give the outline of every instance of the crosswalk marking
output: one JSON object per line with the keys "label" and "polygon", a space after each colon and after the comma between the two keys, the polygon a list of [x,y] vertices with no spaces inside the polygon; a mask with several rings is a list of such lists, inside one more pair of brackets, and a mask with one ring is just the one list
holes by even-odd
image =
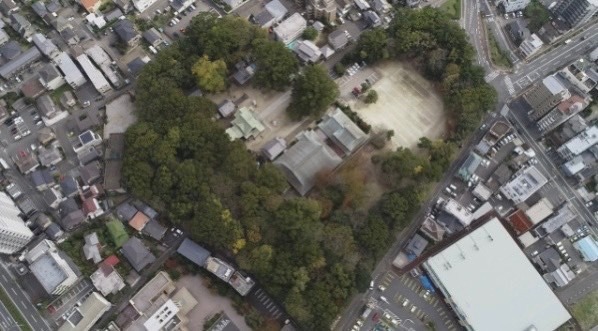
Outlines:
{"label": "crosswalk marking", "polygon": [[510,95],[513,95],[515,93],[515,89],[513,85],[512,81],[509,76],[505,76],[504,81],[508,91]]}
{"label": "crosswalk marking", "polygon": [[499,72],[497,71],[492,71],[492,72],[488,74],[484,77],[485,81],[489,83],[490,82],[496,78],[499,74]]}

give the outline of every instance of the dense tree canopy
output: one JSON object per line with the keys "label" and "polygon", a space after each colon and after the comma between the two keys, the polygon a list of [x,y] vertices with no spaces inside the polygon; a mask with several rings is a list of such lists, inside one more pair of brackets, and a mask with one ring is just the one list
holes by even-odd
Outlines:
{"label": "dense tree canopy", "polygon": [[203,91],[210,93],[211,92],[216,92],[223,91],[226,87],[227,70],[226,63],[222,60],[211,61],[205,54],[192,66],[192,72],[196,78],[198,87]]}
{"label": "dense tree canopy", "polygon": [[306,67],[303,73],[296,78],[293,89],[291,103],[288,110],[292,118],[297,119],[309,116],[316,118],[322,115],[325,111],[336,99],[339,93],[336,83],[332,80],[323,66],[317,65],[311,65]]}
{"label": "dense tree canopy", "polygon": [[297,73],[299,65],[296,56],[288,50],[288,49],[283,43],[259,39],[254,42],[252,54],[257,66],[257,71],[254,80],[255,84],[260,87],[281,91],[286,90],[290,84],[293,76]]}

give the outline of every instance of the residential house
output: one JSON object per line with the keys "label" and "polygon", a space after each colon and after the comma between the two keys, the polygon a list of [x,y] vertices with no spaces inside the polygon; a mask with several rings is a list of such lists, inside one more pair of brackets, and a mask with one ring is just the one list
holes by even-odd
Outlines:
{"label": "residential house", "polygon": [[37,1],[31,4],[31,9],[41,18],[47,25],[50,19],[50,15],[43,1]]}
{"label": "residential house", "polygon": [[16,152],[16,153],[13,157],[13,161],[21,173],[25,175],[32,172],[39,167],[39,163],[34,154],[24,150],[21,150]]}
{"label": "residential house", "polygon": [[148,205],[140,201],[134,201],[133,204],[137,209],[143,213],[150,219],[156,219],[158,216],[158,212],[152,208]]}
{"label": "residential house", "polygon": [[537,53],[541,48],[544,44],[540,38],[535,34],[532,34],[531,36],[526,39],[521,43],[519,47],[519,51],[525,59]]}
{"label": "residential house", "polygon": [[206,264],[207,260],[212,254],[207,250],[190,239],[189,238],[185,238],[177,250],[177,252],[190,261],[194,263],[198,266],[203,268]]}
{"label": "residential house", "polygon": [[115,33],[117,34],[120,39],[130,47],[135,47],[139,43],[141,36],[136,30],[134,24],[130,21],[128,19],[124,19],[115,24],[113,28]]}
{"label": "residential house", "polygon": [[60,152],[57,147],[58,143],[47,146],[49,147],[40,146],[37,151],[38,153],[38,158],[41,165],[45,167],[50,167],[59,163],[63,158],[62,154]]}
{"label": "residential house", "polygon": [[135,216],[138,211],[138,209],[128,202],[124,202],[116,208],[116,214],[118,218],[124,222],[128,222]]}
{"label": "residential house", "polygon": [[112,304],[103,297],[103,296],[96,292],[92,292],[80,305],[75,307],[74,310],[70,311],[68,315],[65,315],[66,319],[62,326],[57,331],[84,331],[91,330],[95,323],[111,308]]}
{"label": "residential house", "polygon": [[60,110],[54,103],[54,102],[51,97],[47,94],[44,94],[36,99],[36,103],[39,113],[43,116],[49,119],[52,118],[57,115]]}
{"label": "residential house", "polygon": [[144,32],[143,33],[143,38],[151,45],[155,47],[157,47],[163,43],[164,41],[160,33],[156,28],[153,27],[148,30]]}
{"label": "residential house", "polygon": [[115,5],[119,8],[126,14],[132,11],[134,8],[131,0],[114,0]]}
{"label": "residential house", "polygon": [[338,108],[324,115],[321,122],[318,124],[318,128],[336,145],[343,150],[343,151],[347,156],[353,152],[367,140],[367,135],[339,108]]}
{"label": "residential house", "polygon": [[374,0],[373,3],[373,7],[376,12],[381,15],[388,13],[392,8],[392,6],[385,0]]}
{"label": "residential house", "polygon": [[75,30],[71,27],[65,27],[64,29],[60,31],[60,35],[65,42],[70,46],[74,46],[78,44],[80,40],[80,38],[75,32]]}
{"label": "residential house", "polygon": [[39,191],[42,191],[47,189],[54,185],[54,179],[53,177],[47,169],[40,170],[38,169],[31,173],[31,179],[33,183],[35,188]]}
{"label": "residential house", "polygon": [[320,60],[322,56],[320,49],[312,42],[308,40],[301,40],[296,42],[296,46],[293,50],[298,57],[303,61],[301,62],[314,64]]}
{"label": "residential house", "polygon": [[135,237],[131,237],[122,247],[122,253],[123,255],[131,265],[135,271],[140,272],[146,267],[155,261],[155,257],[143,243],[139,238]]}
{"label": "residential house", "polygon": [[52,24],[57,31],[62,35],[62,33],[65,29],[69,28],[72,30],[73,28],[70,21],[69,20],[66,16],[62,15],[58,15],[55,20],[52,21]]}
{"label": "residential house", "polygon": [[254,15],[250,16],[250,21],[251,21],[258,26],[264,29],[268,29],[275,23],[275,19],[270,12],[266,10],[262,10],[262,11]]}
{"label": "residential house", "polygon": [[366,22],[372,27],[379,27],[382,23],[382,21],[378,14],[371,10],[369,10],[365,12],[364,11],[363,16]]}
{"label": "residential house", "polygon": [[31,47],[21,54],[20,46],[16,42],[10,41],[2,46],[2,55],[6,58],[11,56],[15,56],[11,60],[0,67],[0,78],[9,79],[18,73],[30,67],[34,63],[41,59],[42,55],[36,47]]}
{"label": "residential house", "polygon": [[[95,196],[92,196],[82,200],[82,210],[85,216],[90,219],[94,219],[98,217],[104,213],[104,211],[99,204],[99,203]],[[97,189],[94,185],[87,190],[94,190],[94,195],[97,195]]]}
{"label": "residential house", "polygon": [[274,19],[274,22],[277,23],[283,20],[283,19],[288,12],[288,10],[283,3],[279,0],[274,0],[269,2],[264,6],[267,11],[271,14]]}
{"label": "residential house", "polygon": [[329,34],[328,37],[328,43],[332,46],[334,50],[338,50],[343,48],[348,44],[350,35],[347,31],[348,30],[343,30],[337,29]]}
{"label": "residential house", "polygon": [[10,40],[10,36],[2,29],[0,27],[0,45],[2,45],[6,43]]}
{"label": "residential house", "polygon": [[82,180],[84,184],[89,186],[97,182],[101,177],[101,166],[99,162],[95,161],[79,168],[79,172]]}
{"label": "residential house", "polygon": [[142,13],[155,3],[158,1],[156,0],[132,0],[133,6],[141,13]]}
{"label": "residential house", "polygon": [[78,2],[81,6],[84,9],[89,13],[93,13],[97,11],[102,3],[102,1],[98,0],[78,0]]}
{"label": "residential house", "polygon": [[341,158],[323,142],[316,132],[312,131],[304,131],[297,136],[297,142],[293,145],[281,156],[273,164],[282,170],[290,184],[296,189],[299,194],[306,195],[316,183],[317,176],[333,170],[342,162]]}
{"label": "residential house", "polygon": [[94,264],[101,263],[102,259],[100,252],[101,246],[96,232],[94,232],[84,236],[84,241],[85,243],[82,249],[86,260],[92,260]]}
{"label": "residential house", "polygon": [[32,40],[35,45],[40,51],[43,54],[51,60],[55,59],[60,53],[60,51],[52,41],[40,33],[36,33],[32,35]]}
{"label": "residential house", "polygon": [[515,46],[519,46],[525,39],[529,37],[530,33],[528,29],[524,26],[522,22],[518,20],[514,20],[506,25],[506,29],[509,36],[515,45]]}
{"label": "residential house", "polygon": [[9,17],[11,14],[19,10],[19,6],[16,4],[14,0],[0,0],[0,11],[5,17]]}
{"label": "residential house", "polygon": [[142,229],[142,233],[149,236],[158,241],[162,240],[162,239],[166,233],[167,229],[163,226],[156,220],[154,219],[150,219]]}
{"label": "residential house", "polygon": [[110,22],[115,21],[121,17],[125,15],[124,14],[120,8],[114,8],[114,9],[104,15],[104,19],[109,23]]}
{"label": "residential house", "polygon": [[11,27],[24,38],[26,39],[30,37],[34,32],[34,31],[31,24],[25,17],[18,13],[11,13],[10,16],[11,23]]}
{"label": "residential house", "polygon": [[[0,46],[0,54],[5,61],[10,61],[14,59],[19,55],[22,53],[21,48],[21,47],[17,41],[11,40]],[[39,51],[35,48],[30,48],[33,49],[39,53]],[[41,53],[39,55],[40,59],[41,57]]]}
{"label": "residential house", "polygon": [[57,69],[52,63],[48,63],[42,67],[39,71],[39,81],[42,85],[42,86],[48,90],[54,90],[58,88],[66,83],[64,79]]}
{"label": "residential house", "polygon": [[78,153],[84,149],[89,146],[97,146],[101,145],[102,141],[101,137],[97,134],[91,130],[87,130],[79,135],[77,140],[75,144],[73,146],[74,152]]}
{"label": "residential house", "polygon": [[249,139],[257,137],[260,133],[264,131],[265,129],[264,125],[255,117],[253,112],[250,108],[242,107],[239,111],[235,113],[235,118],[231,122],[232,127],[231,127],[225,131],[229,136],[231,140],[234,140],[242,138],[245,139]]}
{"label": "residential house", "polygon": [[74,90],[86,83],[86,79],[70,57],[66,52],[62,52],[55,60],[55,63],[59,68],[63,74],[66,81]]}
{"label": "residential house", "polygon": [[108,258],[101,263],[98,268],[90,277],[91,281],[94,286],[102,295],[106,296],[110,294],[116,294],[125,287],[124,281],[118,272],[112,264],[111,260],[115,259],[116,263],[120,262],[117,257],[113,255],[113,259],[108,259]]}
{"label": "residential house", "polygon": [[150,61],[150,57],[146,57],[140,58],[141,57],[137,57],[131,61],[127,64],[127,68],[130,73],[134,76],[137,76],[141,71],[144,66]]}
{"label": "residential house", "polygon": [[60,4],[59,0],[50,0],[45,6],[47,10],[52,16],[56,17],[57,12],[62,8],[61,4]]}
{"label": "residential house", "polygon": [[39,81],[39,77],[38,76],[34,76],[24,82],[23,83],[20,87],[20,89],[22,93],[25,97],[33,99],[36,98],[45,92],[45,88],[43,86]]}
{"label": "residential house", "polygon": [[76,101],[72,92],[70,91],[65,91],[60,97],[60,102],[65,108],[72,107],[76,105]]}
{"label": "residential house", "polygon": [[79,195],[79,186],[76,180],[73,176],[63,176],[59,182],[63,195],[68,198],[70,197],[74,197],[78,195]]}
{"label": "residential house", "polygon": [[137,231],[141,231],[149,221],[149,217],[140,211],[139,211],[129,220],[128,224]]}
{"label": "residential house", "polygon": [[46,292],[50,295],[59,295],[63,293],[76,283],[79,278],[80,273],[73,264],[68,263],[66,254],[58,249],[52,241],[45,239],[27,251],[24,257],[28,264],[31,272],[35,277]]}
{"label": "residential house", "polygon": [[49,227],[45,229],[45,234],[53,241],[60,243],[64,241],[64,233],[63,231],[58,224],[54,223],[52,223]]}
{"label": "residential house", "polygon": [[42,192],[42,196],[44,200],[46,203],[50,208],[55,210],[59,208],[60,203],[63,201],[63,197],[60,191],[53,187],[49,189]]}

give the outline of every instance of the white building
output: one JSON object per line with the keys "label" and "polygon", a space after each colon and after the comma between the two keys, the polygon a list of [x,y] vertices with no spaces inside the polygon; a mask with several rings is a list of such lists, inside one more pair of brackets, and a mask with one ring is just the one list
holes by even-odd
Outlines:
{"label": "white building", "polygon": [[464,226],[468,226],[473,220],[473,216],[471,212],[470,212],[464,207],[459,203],[453,199],[449,199],[443,207],[444,211],[458,219],[460,223]]}
{"label": "white building", "polygon": [[60,54],[60,50],[58,48],[51,40],[46,38],[45,36],[40,33],[36,33],[31,37],[33,42],[40,51],[40,52],[46,56],[51,60],[55,58]]}
{"label": "white building", "polygon": [[95,45],[84,51],[91,59],[100,69],[108,79],[113,86],[118,87],[121,85],[120,79],[112,67],[112,60],[108,54],[99,45]]}
{"label": "white building", "polygon": [[72,88],[76,89],[86,83],[86,79],[67,53],[62,51],[55,59],[55,63],[63,74],[66,81]]}
{"label": "white building", "polygon": [[516,204],[522,203],[549,181],[545,177],[535,166],[531,166],[518,173],[520,174],[500,188],[501,193]]}
{"label": "white building", "polygon": [[444,295],[467,330],[492,331],[518,330],[553,331],[570,319],[571,317],[560,301],[545,282],[498,219],[495,218],[430,258],[423,265],[430,277]]}
{"label": "white building", "polygon": [[289,44],[301,36],[303,32],[307,27],[307,21],[302,17],[300,13],[296,13],[291,16],[285,20],[281,22],[278,26],[273,29],[277,39],[287,45]]}
{"label": "white building", "polygon": [[92,292],[81,304],[80,306],[71,311],[66,315],[66,319],[62,326],[57,331],[86,331],[91,330],[94,325],[101,317],[105,313],[111,308],[112,304],[103,297],[103,296],[96,292]]}
{"label": "white building", "polygon": [[29,268],[33,274],[48,294],[53,295],[60,295],[69,289],[78,279],[77,275],[66,260],[53,242],[46,239],[40,242],[28,252],[26,253],[25,258],[29,264]]}
{"label": "white building", "polygon": [[542,41],[536,34],[532,34],[527,38],[520,44],[519,49],[522,55],[526,58],[527,58],[539,51],[544,44]]}
{"label": "white building", "polygon": [[156,0],[133,0],[133,5],[137,11],[138,10],[141,14],[142,13],[155,3],[158,1]]}
{"label": "white building", "polygon": [[508,13],[516,11],[520,11],[524,9],[532,1],[530,0],[501,0],[498,5],[503,7],[505,12]]}
{"label": "white building", "polygon": [[581,91],[588,93],[595,88],[598,82],[598,73],[595,69],[593,65],[589,62],[583,59],[580,59],[576,61],[565,67],[559,72],[560,76],[564,78]]}
{"label": "white building", "polygon": [[547,198],[543,198],[524,212],[533,225],[535,225],[539,223],[545,219],[549,216],[554,212],[554,207]]}
{"label": "white building", "polygon": [[571,160],[574,156],[579,155],[597,143],[598,143],[598,127],[594,125],[588,128],[567,142],[557,149],[558,154],[564,159]]}
{"label": "white building", "polygon": [[236,8],[242,4],[243,2],[243,0],[223,0],[223,2],[229,6],[231,10]]}
{"label": "white building", "polygon": [[12,254],[18,252],[26,245],[27,245],[33,236],[32,232],[25,224],[19,215],[21,213],[14,203],[11,198],[7,196],[4,192],[0,192],[0,254]]}
{"label": "white building", "polygon": [[86,54],[82,54],[77,56],[77,60],[92,83],[94,87],[99,93],[104,94],[111,90],[111,86],[101,72],[91,62],[89,58]]}

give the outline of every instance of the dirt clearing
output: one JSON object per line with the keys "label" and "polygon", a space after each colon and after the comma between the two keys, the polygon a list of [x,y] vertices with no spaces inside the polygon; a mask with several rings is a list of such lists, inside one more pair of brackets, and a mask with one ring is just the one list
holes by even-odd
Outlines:
{"label": "dirt clearing", "polygon": [[[393,149],[400,146],[412,148],[416,145],[420,137],[425,136],[432,139],[441,137],[445,133],[446,125],[446,115],[443,109],[443,103],[441,99],[435,92],[432,85],[418,73],[404,64],[392,61],[388,61],[379,65],[363,68],[355,75],[349,79],[344,78],[340,83],[342,100],[351,106],[353,110],[357,112],[363,120],[371,125],[375,131],[388,130],[394,130],[394,136],[391,141]],[[378,92],[379,98],[377,103],[368,105],[357,99],[350,92],[355,87],[359,87],[366,78],[375,83],[371,87]]]}

